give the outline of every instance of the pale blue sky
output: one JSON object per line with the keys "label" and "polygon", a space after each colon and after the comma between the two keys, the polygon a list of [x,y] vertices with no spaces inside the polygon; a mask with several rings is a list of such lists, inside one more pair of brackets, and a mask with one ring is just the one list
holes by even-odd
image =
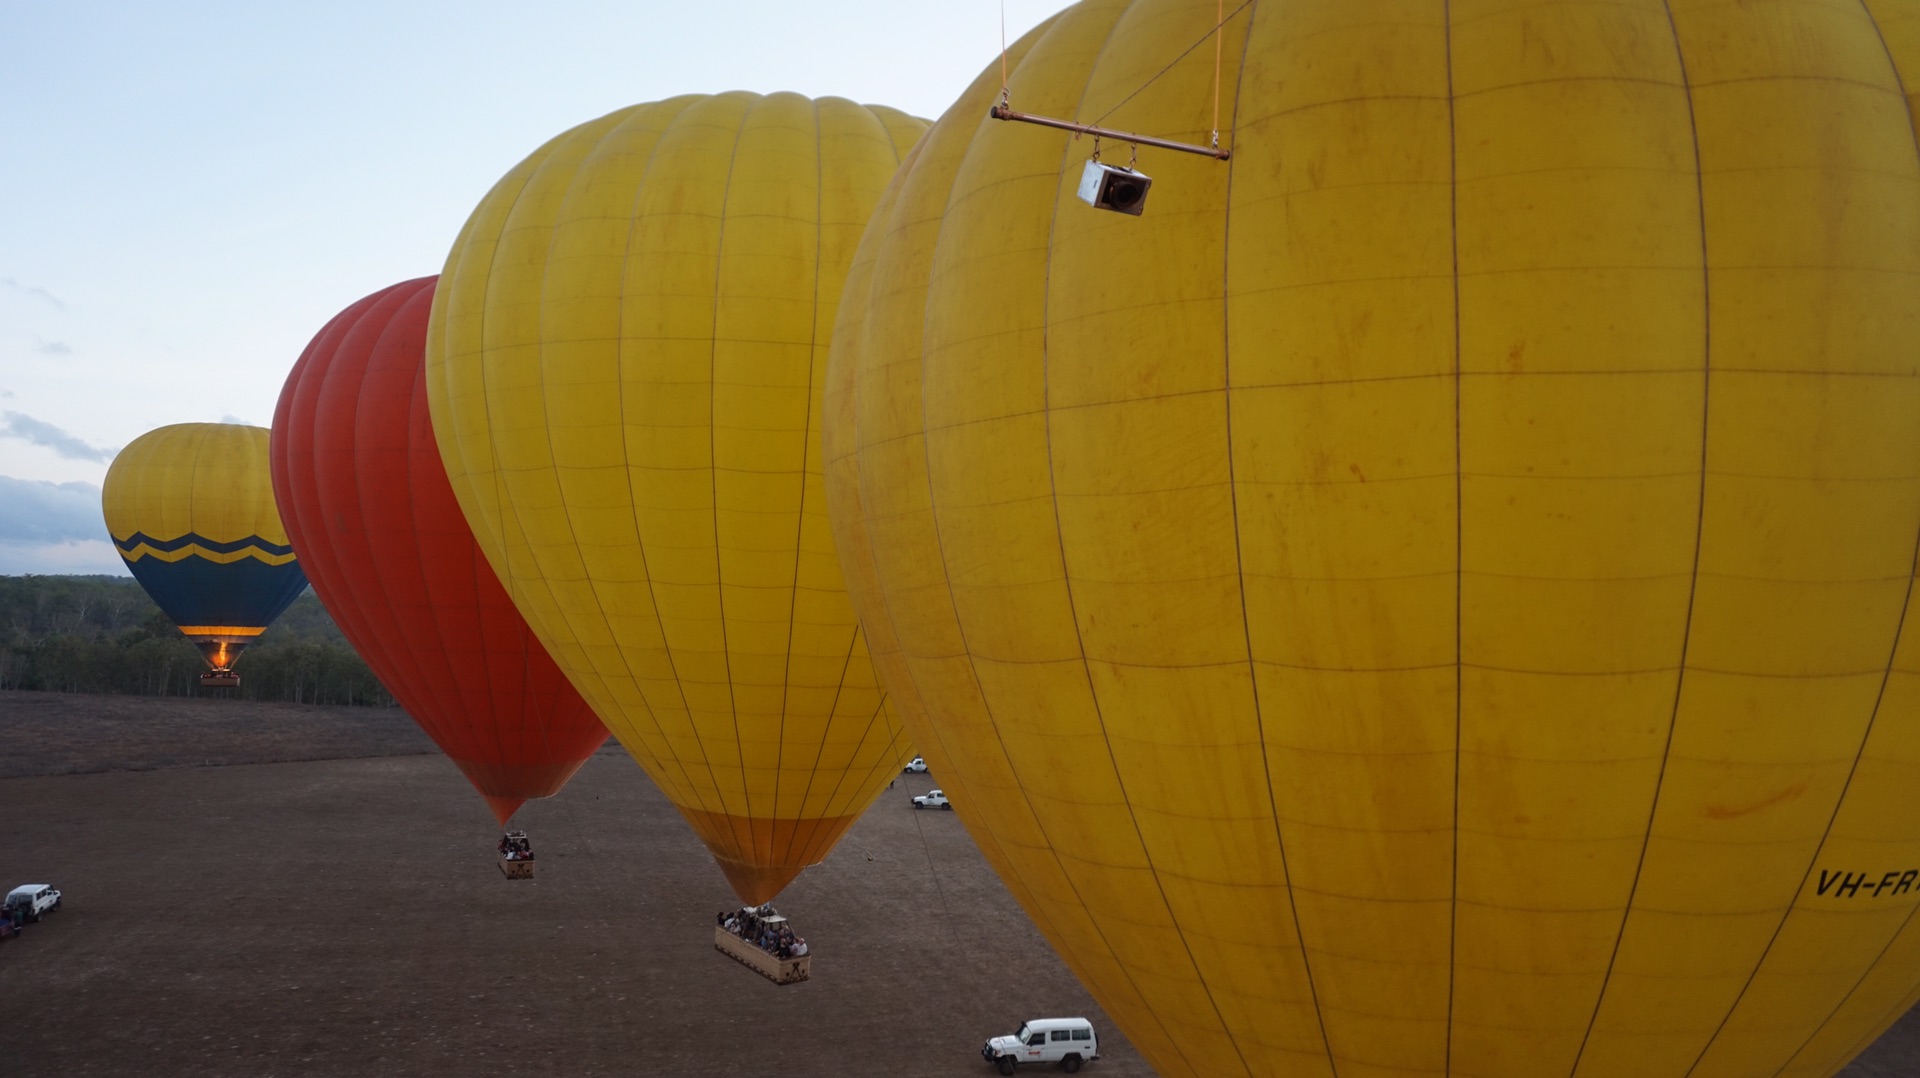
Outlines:
{"label": "pale blue sky", "polygon": [[[150,428],[173,422],[235,420],[266,425],[284,377],[306,342],[336,312],[365,293],[437,270],[466,214],[502,172],[561,130],[625,105],[691,92],[787,90],[883,103],[935,118],[980,70],[995,61],[1001,33],[999,1],[909,2],[503,3],[149,4],[0,2],[0,572],[121,572],[99,517],[98,484],[115,449]],[[1015,39],[1065,0],[1007,0],[1007,34]]]}

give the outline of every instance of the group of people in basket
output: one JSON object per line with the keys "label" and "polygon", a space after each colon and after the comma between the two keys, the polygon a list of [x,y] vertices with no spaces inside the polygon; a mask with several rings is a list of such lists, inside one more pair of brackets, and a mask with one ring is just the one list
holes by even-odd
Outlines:
{"label": "group of people in basket", "polygon": [[501,857],[509,861],[530,861],[535,858],[524,832],[512,832],[502,836],[498,849]]}
{"label": "group of people in basket", "polygon": [[746,907],[734,912],[722,911],[717,914],[716,922],[719,927],[781,959],[804,956],[810,952],[805,939],[796,935],[777,914],[770,902],[757,907]]}

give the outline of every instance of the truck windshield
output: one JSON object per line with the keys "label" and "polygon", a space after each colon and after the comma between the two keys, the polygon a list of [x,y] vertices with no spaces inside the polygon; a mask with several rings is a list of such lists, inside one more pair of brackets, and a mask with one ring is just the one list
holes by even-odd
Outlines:
{"label": "truck windshield", "polygon": [[1028,1040],[1029,1030],[1024,1022],[1015,1035],[1015,1039],[1024,1044]]}

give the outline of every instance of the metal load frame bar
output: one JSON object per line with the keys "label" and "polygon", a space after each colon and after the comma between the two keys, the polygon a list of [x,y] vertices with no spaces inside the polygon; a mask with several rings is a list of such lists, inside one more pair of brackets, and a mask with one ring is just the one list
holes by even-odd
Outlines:
{"label": "metal load frame bar", "polygon": [[1033,124],[1138,145],[1149,146],[1214,158],[1223,161],[1230,159],[1231,150],[1158,138],[1082,123],[1014,111],[1004,104],[995,104],[990,110],[990,116],[998,120]]}

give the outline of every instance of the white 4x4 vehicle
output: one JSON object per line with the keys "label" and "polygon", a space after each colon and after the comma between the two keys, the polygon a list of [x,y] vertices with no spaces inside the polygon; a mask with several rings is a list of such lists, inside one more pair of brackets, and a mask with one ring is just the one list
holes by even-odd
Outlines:
{"label": "white 4x4 vehicle", "polygon": [[26,922],[38,922],[43,913],[58,910],[61,902],[61,892],[47,884],[27,884],[16,887],[8,893],[4,901],[4,909],[10,913],[18,908],[22,913]]}
{"label": "white 4x4 vehicle", "polygon": [[916,809],[941,808],[951,811],[951,804],[942,789],[935,789],[926,794],[913,797],[912,802]]}
{"label": "white 4x4 vehicle", "polygon": [[1081,1017],[1028,1020],[1014,1035],[994,1037],[986,1041],[981,1051],[983,1058],[996,1065],[1000,1075],[1013,1075],[1018,1064],[1057,1063],[1068,1073],[1077,1072],[1084,1063],[1098,1058],[1097,1037],[1088,1019]]}

